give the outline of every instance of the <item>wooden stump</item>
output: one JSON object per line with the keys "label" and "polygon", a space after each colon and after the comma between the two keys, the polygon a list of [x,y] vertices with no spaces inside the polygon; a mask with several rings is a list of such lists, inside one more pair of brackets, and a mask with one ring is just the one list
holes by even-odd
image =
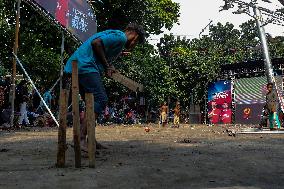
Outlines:
{"label": "wooden stump", "polygon": [[96,121],[95,123],[94,105],[94,97],[92,93],[87,93],[85,94],[86,104],[86,117],[85,121],[87,129],[88,139],[88,148],[89,166],[90,168],[94,168],[95,166],[95,154],[96,150],[95,139],[95,129]]}
{"label": "wooden stump", "polygon": [[75,161],[75,166],[76,168],[80,168],[81,166],[81,156],[80,137],[80,126],[79,107],[79,93],[78,74],[78,68],[77,61],[73,61],[72,64],[72,104],[73,122],[73,139],[74,143]]}
{"label": "wooden stump", "polygon": [[69,91],[65,89],[62,89],[61,91],[59,103],[60,103],[60,109],[59,116],[60,120],[58,132],[58,144],[57,161],[56,166],[61,168],[64,167],[65,167],[65,160],[66,144],[66,136],[67,118],[67,113],[68,99],[68,95]]}

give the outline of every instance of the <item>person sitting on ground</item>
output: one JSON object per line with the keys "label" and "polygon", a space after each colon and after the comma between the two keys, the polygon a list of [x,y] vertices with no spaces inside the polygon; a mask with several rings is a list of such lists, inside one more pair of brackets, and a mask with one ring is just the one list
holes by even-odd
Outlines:
{"label": "person sitting on ground", "polygon": [[[132,23],[127,26],[124,32],[119,30],[108,30],[94,34],[77,49],[68,60],[66,65],[64,69],[65,74],[64,78],[68,78],[68,74],[72,73],[72,63],[76,61],[78,66],[79,80],[79,89],[81,94],[83,98],[85,93],[94,93],[94,107],[95,117],[97,118],[102,111],[106,107],[108,99],[102,80],[102,76],[105,75],[111,77],[115,70],[114,66],[110,63],[114,60],[119,56],[123,49],[131,50],[135,47],[137,43],[142,43],[145,38],[145,34],[144,29],[140,26],[136,24]],[[82,148],[86,148],[87,129],[81,129],[81,140]],[[81,124],[81,127],[86,127],[86,124]],[[97,144],[98,149],[101,146]]]}
{"label": "person sitting on ground", "polygon": [[109,106],[106,106],[104,111],[104,115],[105,123],[107,124],[109,121],[110,117],[110,113],[109,109],[110,111]]}
{"label": "person sitting on ground", "polygon": [[[33,112],[36,112],[39,108],[41,100],[40,97],[36,91],[37,90],[33,90],[32,93],[32,108]],[[43,88],[40,88],[39,91],[40,94],[42,94],[44,90]]]}
{"label": "person sitting on ground", "polygon": [[[43,98],[45,102],[49,109],[50,107],[51,109],[52,99],[53,99],[51,90],[50,89],[46,89],[46,91],[43,95]],[[43,104],[40,105],[43,107]]]}

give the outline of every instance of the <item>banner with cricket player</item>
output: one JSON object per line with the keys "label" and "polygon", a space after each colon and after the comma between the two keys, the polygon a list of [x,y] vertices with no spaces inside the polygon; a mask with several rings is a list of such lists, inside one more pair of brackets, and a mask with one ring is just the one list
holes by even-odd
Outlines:
{"label": "banner with cricket player", "polygon": [[[266,102],[267,86],[267,78],[264,76],[258,77],[244,78],[236,79],[235,84],[235,102],[236,106],[235,113],[235,122],[239,124],[259,124],[264,113],[264,107]],[[275,76],[277,88],[282,90],[278,91],[280,96],[283,97],[283,80],[282,76]]]}
{"label": "banner with cricket player", "polygon": [[265,77],[252,77],[250,78],[244,78],[236,79],[235,84],[235,96],[236,110],[235,115],[236,123],[241,124],[259,124],[263,113],[263,109],[265,104],[265,99],[267,91],[266,86],[267,82],[267,78]]}
{"label": "banner with cricket player", "polygon": [[87,0],[29,0],[27,1],[37,6],[34,6],[43,11],[58,22],[72,34],[81,41],[84,42],[91,36],[97,32],[97,24],[95,15],[91,6]]}
{"label": "banner with cricket player", "polygon": [[231,108],[232,104],[231,83],[232,82],[228,81],[222,80],[223,81],[218,81],[209,85],[208,92],[208,115],[209,123],[212,124],[231,124],[232,122],[232,110]]}

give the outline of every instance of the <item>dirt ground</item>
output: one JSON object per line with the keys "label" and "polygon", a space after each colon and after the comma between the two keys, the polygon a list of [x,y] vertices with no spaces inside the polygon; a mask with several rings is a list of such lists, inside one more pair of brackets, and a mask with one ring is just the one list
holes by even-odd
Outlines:
{"label": "dirt ground", "polygon": [[[228,136],[224,128],[219,126],[209,127],[203,125],[185,126],[179,129],[169,128],[159,128],[155,125],[150,125],[150,132],[146,133],[143,126],[133,126],[129,127],[117,126],[97,127],[97,139],[109,149],[100,150],[96,160],[97,165],[95,169],[88,168],[88,158],[82,158],[83,167],[79,169],[74,168],[74,154],[73,149],[69,147],[67,151],[67,168],[59,169],[55,167],[57,147],[57,128],[34,128],[15,131],[0,131],[0,189],[7,189],[25,188],[36,189],[40,188],[47,189],[56,188],[65,189],[82,188],[148,189],[164,189],[168,188],[179,189],[200,188],[237,189],[271,189],[284,188],[284,148],[283,135],[237,135],[236,137]],[[72,142],[72,129],[68,129],[68,143]]]}

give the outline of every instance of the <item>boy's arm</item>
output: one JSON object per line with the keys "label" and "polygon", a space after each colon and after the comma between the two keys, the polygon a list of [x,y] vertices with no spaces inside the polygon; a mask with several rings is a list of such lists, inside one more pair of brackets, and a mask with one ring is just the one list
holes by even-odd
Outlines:
{"label": "boy's arm", "polygon": [[98,39],[96,39],[92,41],[92,45],[93,51],[96,56],[102,64],[103,65],[105,69],[107,69],[112,65],[108,63],[106,58],[105,53],[104,46],[102,41],[99,37]]}
{"label": "boy's arm", "polygon": [[92,41],[92,45],[94,53],[98,59],[102,64],[105,69],[107,76],[109,77],[113,76],[111,75],[116,72],[114,66],[108,63],[108,62],[105,56],[105,52],[104,45],[101,39],[97,38],[99,39],[96,39]]}

